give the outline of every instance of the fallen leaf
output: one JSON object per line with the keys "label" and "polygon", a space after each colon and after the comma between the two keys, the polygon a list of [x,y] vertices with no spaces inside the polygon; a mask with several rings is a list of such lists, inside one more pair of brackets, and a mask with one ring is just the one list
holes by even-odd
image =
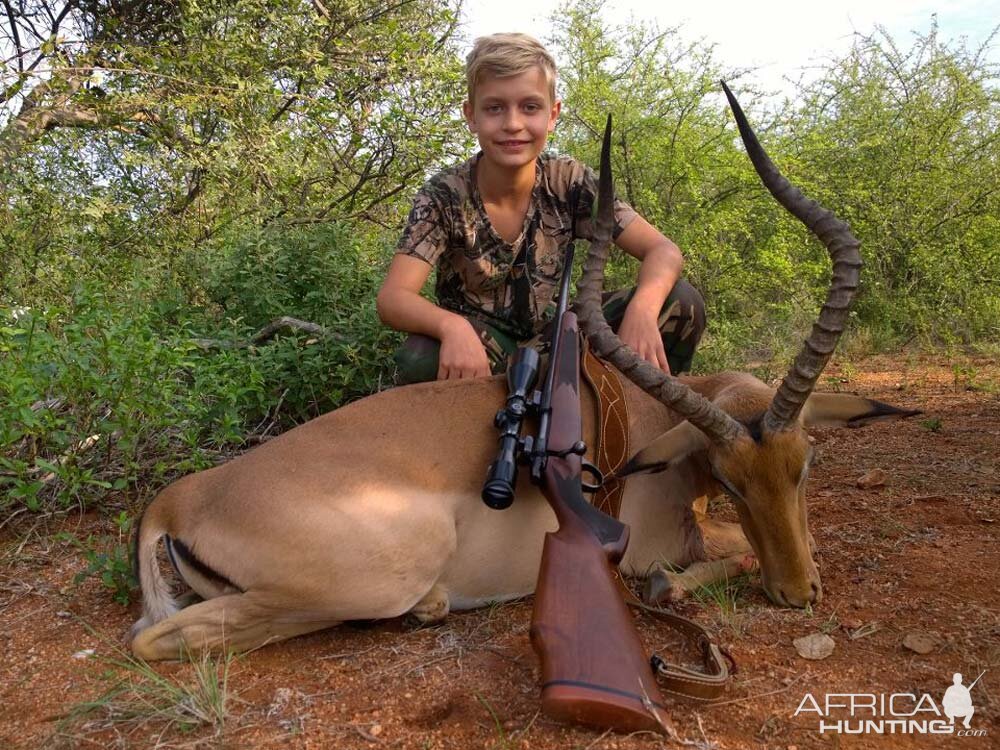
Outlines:
{"label": "fallen leaf", "polygon": [[925,655],[934,651],[938,644],[937,638],[933,635],[929,633],[920,631],[913,631],[906,634],[903,640],[904,647],[918,654]]}
{"label": "fallen leaf", "polygon": [[856,483],[857,487],[864,489],[870,489],[883,486],[886,484],[888,478],[886,472],[880,469],[874,469],[858,479]]}
{"label": "fallen leaf", "polygon": [[833,653],[835,646],[835,640],[828,635],[821,633],[815,633],[794,640],[793,644],[800,656],[807,659],[814,660],[825,659]]}

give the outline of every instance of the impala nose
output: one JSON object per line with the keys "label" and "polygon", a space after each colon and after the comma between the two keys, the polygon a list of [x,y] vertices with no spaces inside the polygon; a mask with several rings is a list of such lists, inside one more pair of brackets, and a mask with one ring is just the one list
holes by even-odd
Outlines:
{"label": "impala nose", "polygon": [[789,607],[798,608],[802,608],[818,603],[822,597],[822,587],[818,582],[810,581],[807,586],[795,587],[783,587],[778,589],[776,599],[778,604]]}

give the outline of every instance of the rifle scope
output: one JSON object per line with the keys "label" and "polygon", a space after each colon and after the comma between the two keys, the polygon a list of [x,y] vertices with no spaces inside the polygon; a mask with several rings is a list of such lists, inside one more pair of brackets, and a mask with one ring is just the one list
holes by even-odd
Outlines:
{"label": "rifle scope", "polygon": [[521,446],[520,432],[523,419],[533,405],[532,392],[537,379],[539,367],[539,353],[530,347],[520,347],[515,354],[508,369],[508,396],[505,407],[498,412],[495,418],[495,425],[500,431],[500,449],[496,460],[489,468],[481,496],[485,504],[494,509],[506,509],[513,502],[517,473],[518,447],[524,447],[530,454],[532,438],[528,437],[524,441],[528,445]]}

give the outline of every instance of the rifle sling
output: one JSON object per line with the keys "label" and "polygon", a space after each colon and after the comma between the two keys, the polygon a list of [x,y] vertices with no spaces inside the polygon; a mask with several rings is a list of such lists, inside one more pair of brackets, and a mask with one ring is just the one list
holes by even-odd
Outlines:
{"label": "rifle sling", "polygon": [[730,677],[736,670],[736,665],[729,653],[714,643],[709,633],[701,626],[686,618],[646,604],[639,600],[623,581],[620,571],[616,571],[616,578],[624,600],[630,606],[650,614],[664,622],[697,645],[700,651],[704,666],[704,672],[668,663],[654,655],[652,660],[660,688],[665,693],[693,700],[710,701],[721,696]]}
{"label": "rifle sling", "polygon": [[590,501],[595,507],[614,518],[618,518],[626,481],[617,478],[617,473],[630,458],[629,443],[629,418],[624,388],[617,373],[592,353],[586,337],[582,337],[581,374],[594,393],[596,405],[596,438],[593,452],[595,464],[606,480]]}

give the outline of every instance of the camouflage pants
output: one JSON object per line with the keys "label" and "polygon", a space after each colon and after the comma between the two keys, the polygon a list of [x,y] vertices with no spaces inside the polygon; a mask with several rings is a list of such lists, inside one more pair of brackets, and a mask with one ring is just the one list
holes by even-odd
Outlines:
{"label": "camouflage pants", "polygon": [[[692,360],[706,324],[704,303],[700,293],[683,278],[676,283],[661,309],[657,320],[671,372],[676,375],[690,369]],[[433,338],[417,334],[410,334],[393,356],[397,365],[397,385],[435,380],[437,376],[440,342]],[[469,322],[477,332],[486,350],[493,374],[506,372],[509,357],[522,345],[539,347],[547,335],[541,334],[529,340],[519,340],[470,316]],[[602,300],[604,315],[613,330],[617,331],[627,306],[636,291],[632,288],[604,293]]]}

